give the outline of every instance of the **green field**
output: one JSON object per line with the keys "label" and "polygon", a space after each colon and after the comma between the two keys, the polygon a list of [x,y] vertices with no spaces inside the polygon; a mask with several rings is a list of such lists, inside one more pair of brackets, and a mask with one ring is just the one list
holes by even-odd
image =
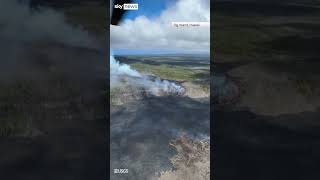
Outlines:
{"label": "green field", "polygon": [[[300,36],[302,32],[308,33],[312,29],[316,30],[320,28],[320,24],[306,23],[300,22],[280,23],[276,22],[276,18],[274,19],[267,17],[236,17],[216,14],[214,17],[214,23],[212,39],[213,41],[212,51],[219,54],[233,55],[245,57],[264,57],[273,56],[276,54],[284,54],[293,53],[284,50],[283,47],[287,47],[288,51],[292,47],[294,47],[297,39],[296,36]],[[279,44],[278,47],[272,44]],[[282,37],[284,39],[280,41]]]}
{"label": "green field", "polygon": [[87,30],[92,33],[94,33],[101,36],[105,36],[107,31],[107,14],[106,7],[100,5],[93,5],[87,6],[81,5],[83,6],[75,6],[64,10],[64,13],[68,22],[72,24],[77,26],[81,26],[86,30]]}

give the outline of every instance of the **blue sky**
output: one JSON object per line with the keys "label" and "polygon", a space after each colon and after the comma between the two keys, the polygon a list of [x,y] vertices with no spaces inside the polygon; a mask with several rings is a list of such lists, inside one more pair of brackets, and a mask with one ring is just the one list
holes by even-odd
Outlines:
{"label": "blue sky", "polygon": [[[127,11],[125,15],[125,19],[127,19],[134,20],[136,17],[141,16],[145,16],[152,19],[157,17],[160,16],[161,12],[166,9],[170,2],[171,3],[175,3],[176,0],[170,0],[172,1],[166,0],[134,0],[133,4],[134,3],[138,3],[139,5],[139,10],[135,11]],[[119,54],[117,55],[124,54],[130,54],[134,55],[141,54],[170,54],[181,53],[181,52],[170,50],[150,49],[113,49],[114,54]]]}
{"label": "blue sky", "polygon": [[[184,19],[183,21],[209,21],[210,17],[209,0],[133,0],[134,2],[139,4],[139,10],[126,11],[124,18],[131,21],[122,21],[119,26],[111,26],[111,34],[110,41],[114,54],[185,54],[209,54],[210,34],[209,28],[200,28],[195,30],[189,29],[178,29],[172,28],[171,23],[173,21],[181,21],[180,19]],[[142,17],[137,19],[138,16]]]}
{"label": "blue sky", "polygon": [[135,11],[128,11],[125,16],[126,19],[134,19],[138,16],[143,15],[151,18],[159,16],[164,9],[165,11],[165,9],[169,2],[168,0],[134,0],[134,3],[138,3],[139,5],[139,10]]}

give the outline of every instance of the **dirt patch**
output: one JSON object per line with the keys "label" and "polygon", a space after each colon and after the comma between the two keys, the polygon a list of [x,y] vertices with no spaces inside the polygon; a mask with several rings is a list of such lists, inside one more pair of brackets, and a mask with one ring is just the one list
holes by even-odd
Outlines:
{"label": "dirt patch", "polygon": [[197,84],[195,84],[191,82],[185,82],[181,84],[183,85],[182,86],[186,89],[186,91],[184,95],[189,97],[192,98],[208,98],[210,95],[209,91],[204,89],[204,88]]}
{"label": "dirt patch", "polygon": [[163,171],[158,179],[159,180],[182,180],[180,179],[187,180],[206,180],[210,179],[210,146],[209,141],[205,140],[193,140],[186,137],[183,137],[172,141],[170,144],[172,146],[177,150],[177,154],[170,159],[173,165],[176,170]]}
{"label": "dirt patch", "polygon": [[229,75],[235,78],[240,79],[241,83],[241,95],[239,105],[241,107],[248,107],[252,112],[263,115],[270,115],[293,114],[309,111],[315,111],[320,105],[320,97],[317,93],[311,94],[309,93],[308,95],[301,93],[301,86],[305,86],[306,83],[296,83],[301,81],[295,81],[295,75],[291,73],[283,71],[277,71],[271,70],[258,63],[252,63],[234,69],[228,72]]}

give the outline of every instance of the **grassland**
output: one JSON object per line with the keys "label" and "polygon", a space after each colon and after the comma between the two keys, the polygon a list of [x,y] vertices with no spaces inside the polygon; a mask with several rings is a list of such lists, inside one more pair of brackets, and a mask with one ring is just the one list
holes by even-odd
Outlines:
{"label": "grassland", "polygon": [[[159,60],[159,62],[163,61],[163,64],[150,64],[142,62],[135,62],[131,64],[134,69],[138,70],[138,71],[146,74],[150,74],[154,75],[163,79],[167,79],[176,81],[185,82],[190,82],[198,85],[204,90],[207,92],[209,91],[210,83],[210,74],[209,65],[207,64],[204,65],[200,63],[198,64],[198,68],[195,64],[195,66],[184,65],[183,63],[178,65],[167,64],[166,61],[170,61],[170,58],[164,58],[161,60]],[[196,64],[198,60],[194,60]],[[182,60],[178,60],[182,62],[184,61]]]}
{"label": "grassland", "polygon": [[230,16],[216,13],[214,17],[214,23],[212,40],[213,40],[212,52],[220,54],[235,55],[239,57],[267,57],[295,53],[294,50],[299,50],[303,48],[302,44],[304,39],[300,34],[304,34],[309,36],[320,28],[320,26],[317,22],[317,20],[312,20],[315,22],[304,22],[305,16],[295,21],[290,22],[290,18],[279,20],[275,18],[261,16],[253,17],[242,17]]}
{"label": "grassland", "polygon": [[122,56],[117,58],[120,62],[128,64],[133,68],[137,70],[142,73],[149,74],[159,77],[163,79],[167,79],[177,81],[200,81],[209,77],[209,61],[206,60],[200,57],[196,57],[173,56],[175,57],[167,56],[152,56],[142,55],[140,56]]}
{"label": "grassland", "polygon": [[306,13],[300,16],[295,15],[289,16],[276,17],[268,15],[260,15],[252,16],[240,15],[236,16],[229,12],[216,12],[214,16],[214,23],[212,39],[213,41],[212,52],[219,57],[227,57],[223,59],[217,58],[212,61],[223,64],[226,66],[233,66],[232,63],[262,63],[269,71],[282,72],[290,74],[290,79],[295,85],[296,90],[301,94],[306,95],[312,94],[315,85],[314,80],[319,71],[314,68],[320,65],[318,61],[314,57],[319,53],[319,46],[309,43],[319,38],[318,31],[320,27],[319,18],[310,14]]}
{"label": "grassland", "polygon": [[28,126],[26,119],[23,118],[23,116],[10,116],[10,118],[5,117],[7,118],[1,117],[0,120],[0,137],[10,137],[19,135],[24,136],[29,131]]}
{"label": "grassland", "polygon": [[12,84],[1,85],[0,90],[0,137],[14,136],[23,134],[28,131],[27,123],[26,117],[23,116],[28,112],[22,110],[26,110],[29,104],[32,100],[33,95],[32,90],[30,83],[26,82],[16,82]]}
{"label": "grassland", "polygon": [[[132,68],[143,74],[154,76],[162,79],[176,81],[182,85],[186,90],[186,95],[192,98],[197,98],[209,95],[210,87],[210,80],[209,59],[203,57],[179,56],[167,56],[143,55],[138,56],[119,56],[115,58],[122,63],[129,64]],[[123,85],[125,86],[111,88],[110,93],[110,98],[111,104],[119,105],[124,103],[121,101],[125,101],[138,100],[141,95],[139,88]]]}
{"label": "grassland", "polygon": [[191,71],[188,69],[183,67],[168,65],[162,64],[164,65],[160,65],[154,66],[156,65],[151,65],[140,63],[134,63],[132,66],[136,69],[141,72],[148,73],[150,73],[161,78],[165,79],[169,79],[179,81],[188,81],[195,80],[196,76],[195,77],[196,72]]}
{"label": "grassland", "polygon": [[249,20],[244,18],[240,18],[230,17],[219,15],[214,16],[214,22],[213,41],[213,52],[217,52],[223,54],[228,54],[246,56],[254,56],[256,51],[258,50],[255,43],[262,39],[262,35],[263,33],[255,29],[247,28],[237,28],[243,26],[254,20]]}
{"label": "grassland", "polygon": [[75,6],[71,7],[64,10],[64,13],[68,22],[74,25],[81,26],[86,30],[87,30],[92,33],[102,36],[105,38],[107,30],[107,13],[106,9],[107,7],[96,4],[98,5],[93,5],[85,6],[87,5]]}

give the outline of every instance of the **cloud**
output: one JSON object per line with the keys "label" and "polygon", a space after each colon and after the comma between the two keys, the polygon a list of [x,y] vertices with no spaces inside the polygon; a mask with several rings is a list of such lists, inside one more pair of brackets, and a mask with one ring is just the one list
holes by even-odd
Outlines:
{"label": "cloud", "polygon": [[210,0],[179,0],[175,4],[163,11],[159,17],[151,18],[144,16],[139,16],[133,20],[127,19],[119,26],[111,26],[111,47],[117,49],[117,48],[128,49],[155,49],[174,50],[198,52],[209,52],[210,42],[210,27],[176,28],[171,26],[171,21],[201,21],[203,22],[210,21]]}

